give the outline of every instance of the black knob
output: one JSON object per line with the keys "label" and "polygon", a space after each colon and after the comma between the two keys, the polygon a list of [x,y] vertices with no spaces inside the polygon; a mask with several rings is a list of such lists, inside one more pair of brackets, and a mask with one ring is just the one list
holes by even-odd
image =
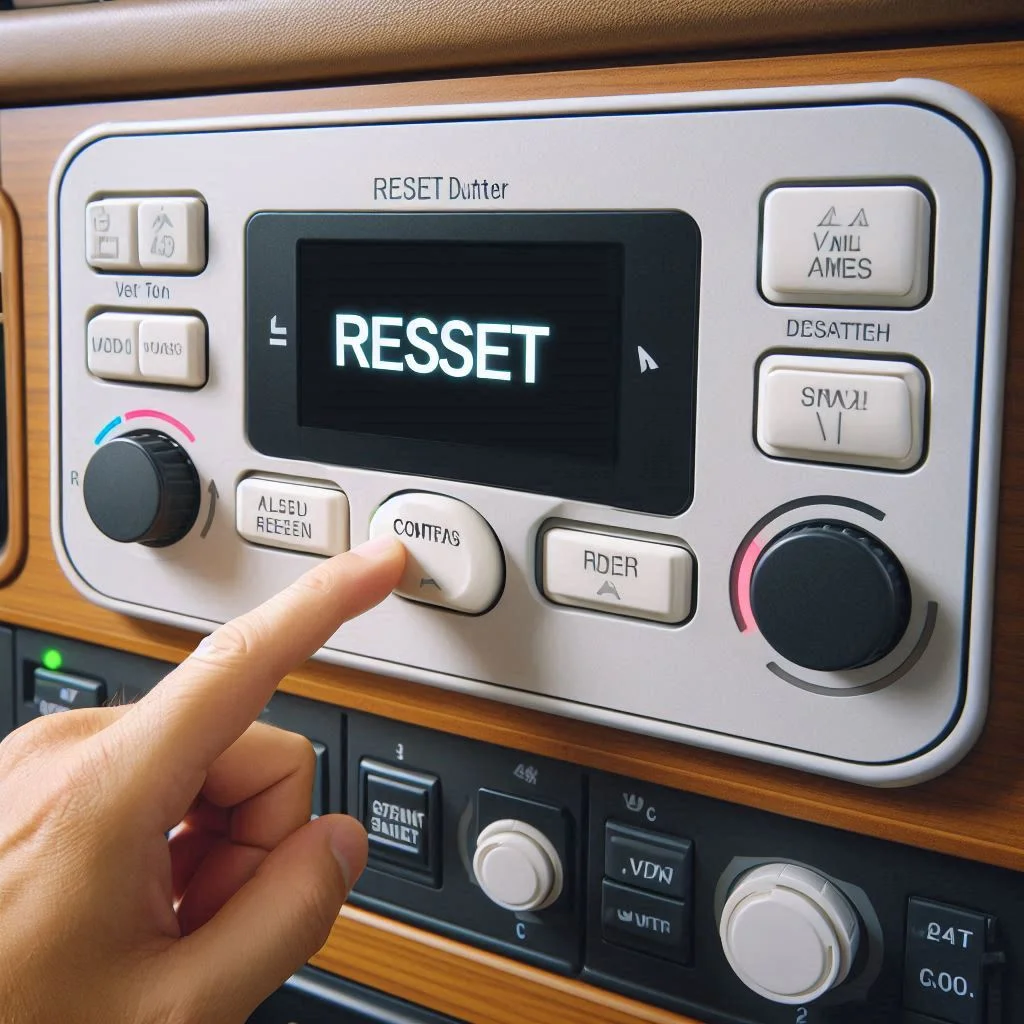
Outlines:
{"label": "black knob", "polygon": [[910,589],[905,573],[896,556],[877,538],[843,522],[818,521],[800,524],[784,532],[769,543],[756,562],[751,579],[751,607],[761,633],[778,653],[793,663],[818,671],[838,671],[866,666],[880,660],[898,644],[908,625],[911,604]]}
{"label": "black knob", "polygon": [[119,437],[101,446],[92,457],[84,474],[83,491],[86,508],[94,524],[109,538],[124,543],[135,542],[154,547],[166,546],[180,540],[193,526],[202,500],[198,473],[184,448],[166,434],[152,430],[137,430]]}

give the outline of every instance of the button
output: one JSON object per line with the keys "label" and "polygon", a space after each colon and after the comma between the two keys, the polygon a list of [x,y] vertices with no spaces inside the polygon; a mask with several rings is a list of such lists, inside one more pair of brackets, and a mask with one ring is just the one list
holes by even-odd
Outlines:
{"label": "button", "polygon": [[327,804],[329,787],[328,764],[328,751],[325,745],[316,741],[311,741],[315,759],[314,774],[311,801],[311,818],[317,818],[328,812]]}
{"label": "button", "polygon": [[487,897],[500,907],[516,912],[537,911],[552,905],[561,895],[564,877],[563,866],[558,852],[544,833],[530,824],[514,819],[501,819],[486,826],[478,835],[472,866],[474,876]]}
{"label": "button", "polygon": [[922,371],[910,362],[787,355],[773,355],[762,360],[759,369],[757,416],[757,441],[762,450],[770,456],[900,470],[911,468],[920,461],[924,443],[925,380]]}
{"label": "button", "polygon": [[602,883],[602,934],[604,939],[613,944],[683,963],[690,960],[691,939],[687,904],[616,884],[606,879]]}
{"label": "button", "polygon": [[349,546],[349,509],[346,494],[327,485],[304,484],[251,475],[239,483],[236,493],[236,529],[243,538],[259,545],[328,556],[345,551]]}
{"label": "button", "polygon": [[908,902],[904,987],[904,1008],[952,1024],[982,1024],[985,1019],[986,993],[985,989],[986,937],[990,919],[983,914],[914,897]]}
{"label": "button", "polygon": [[680,546],[588,531],[554,527],[544,534],[542,584],[545,595],[556,603],[667,623],[680,623],[690,614],[692,599],[693,558],[689,551]]}
{"label": "button", "polygon": [[138,204],[139,263],[142,268],[173,273],[198,273],[206,264],[205,205],[199,198],[185,197],[147,199]]}
{"label": "button", "polygon": [[139,270],[137,247],[137,200],[124,198],[118,199],[111,198],[89,203],[86,208],[86,258],[89,265],[97,269],[112,270]]}
{"label": "button", "polygon": [[780,187],[769,192],[764,202],[761,283],[763,295],[770,301],[784,304],[899,307],[917,306],[927,294],[931,207],[923,191],[909,186],[860,186],[856,187]]}
{"label": "button", "polygon": [[204,322],[195,316],[156,315],[143,318],[139,331],[139,368],[141,375],[147,382],[168,384],[183,387],[199,387],[207,382],[206,327]]}
{"label": "button", "polygon": [[133,381],[140,379],[139,360],[139,332],[142,317],[117,313],[104,313],[90,319],[87,328],[87,364],[90,373],[103,379]]}
{"label": "button", "polygon": [[409,599],[470,614],[484,613],[497,601],[504,584],[504,559],[500,545],[486,520],[467,504],[447,496],[426,492],[406,492],[387,499],[372,516],[369,531],[371,539],[386,533],[393,533],[401,540],[408,553],[405,572],[395,592]]}
{"label": "button", "polygon": [[607,822],[605,830],[605,874],[617,882],[683,900],[689,899],[692,873],[692,844],[689,840],[630,828],[613,822]]}
{"label": "button", "polygon": [[440,859],[439,843],[440,829],[440,782],[435,776],[403,769],[364,758],[360,763],[361,820],[368,833],[370,849],[369,860],[371,864],[396,873],[424,877],[436,886]]}
{"label": "button", "polygon": [[104,683],[38,667],[33,672],[33,699],[41,715],[57,713],[83,707],[92,708],[101,706],[106,700],[106,688]]}

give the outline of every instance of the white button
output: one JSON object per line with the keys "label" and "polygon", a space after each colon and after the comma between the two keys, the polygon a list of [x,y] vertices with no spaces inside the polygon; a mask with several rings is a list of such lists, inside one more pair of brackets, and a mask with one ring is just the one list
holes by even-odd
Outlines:
{"label": "white button", "polygon": [[557,850],[542,832],[527,823],[513,819],[503,819],[487,825],[478,836],[473,862],[474,876],[489,899],[505,909],[517,912],[540,910],[555,902],[563,889],[563,868]]}
{"label": "white button", "polygon": [[925,380],[920,368],[910,363],[901,361],[772,355],[760,364],[757,415],[757,443],[767,455],[880,468],[907,469],[919,462],[924,442]]}
{"label": "white button", "polygon": [[768,301],[790,304],[903,307],[917,306],[927,293],[930,222],[930,204],[923,192],[910,186],[867,186],[859,187],[782,187],[771,190],[764,203],[761,289]]}
{"label": "white button", "polygon": [[141,376],[147,381],[187,387],[198,387],[206,382],[206,328],[203,321],[193,316],[155,315],[143,317],[139,332],[139,368]]}
{"label": "white button", "polygon": [[693,560],[690,551],[676,545],[564,528],[552,528],[545,533],[543,541],[543,587],[545,595],[556,603],[670,623],[682,622],[691,609]]}
{"label": "white button", "polygon": [[116,313],[104,313],[90,319],[87,329],[87,363],[90,373],[104,379],[131,381],[139,379],[139,333],[141,317]]}
{"label": "white button", "polygon": [[789,1005],[813,1001],[844,980],[854,960],[859,943],[858,918],[839,889],[814,871],[784,862],[759,866],[742,877],[730,892],[720,917],[719,932],[725,954],[736,975],[753,991],[775,1002]]}
{"label": "white button", "polygon": [[199,198],[155,198],[140,202],[138,210],[139,260],[142,268],[172,272],[199,272],[206,263],[205,206]]}
{"label": "white button", "polygon": [[139,268],[137,249],[137,200],[123,199],[106,199],[89,203],[86,208],[86,258],[90,266],[100,269],[119,270],[135,270]]}
{"label": "white button", "polygon": [[428,492],[408,492],[390,497],[374,512],[369,531],[371,538],[392,532],[401,540],[408,554],[405,572],[395,592],[409,599],[472,614],[483,613],[496,602],[504,583],[504,559],[499,543],[486,521],[470,506],[453,498]]}
{"label": "white button", "polygon": [[240,482],[236,492],[236,529],[242,537],[256,544],[327,556],[347,550],[349,546],[349,509],[346,495],[333,487],[291,482],[270,478],[251,476]]}

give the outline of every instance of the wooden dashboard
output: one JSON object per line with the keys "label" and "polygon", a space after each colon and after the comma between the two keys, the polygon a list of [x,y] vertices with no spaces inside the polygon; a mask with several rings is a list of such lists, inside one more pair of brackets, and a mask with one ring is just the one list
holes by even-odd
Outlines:
{"label": "wooden dashboard", "polygon": [[[80,131],[99,122],[458,102],[871,81],[917,76],[944,80],[975,94],[1002,118],[1018,155],[1018,180],[1024,180],[1024,41],[1002,41],[897,49],[650,64],[213,96],[0,110],[0,188],[10,199],[13,217],[0,207],[6,245],[12,245],[20,226],[24,367],[18,362],[17,300],[6,304],[9,408],[15,452],[20,449],[19,381],[24,373],[24,443],[27,488],[12,517],[15,528],[1,567],[13,576],[0,591],[0,620],[168,660],[184,657],[197,640],[192,634],[123,617],[85,602],[72,588],[58,568],[50,539],[47,209],[50,172],[64,146]],[[795,817],[1024,872],[1024,687],[1024,407],[1017,392],[1024,394],[1024,202],[1019,194],[1006,387],[991,707],[984,736],[957,768],[933,782],[904,790],[873,791],[351,671],[310,664],[281,683],[288,692]],[[346,909],[315,964],[475,1024],[678,1021],[681,1017],[355,909]],[[9,254],[5,289],[16,296],[17,260]]]}

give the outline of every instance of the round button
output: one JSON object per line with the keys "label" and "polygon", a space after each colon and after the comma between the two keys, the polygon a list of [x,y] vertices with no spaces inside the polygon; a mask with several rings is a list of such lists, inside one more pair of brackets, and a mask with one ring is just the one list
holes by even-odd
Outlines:
{"label": "round button", "polygon": [[846,979],[860,942],[857,916],[839,889],[814,871],[791,864],[775,863],[759,867],[742,876],[731,890],[719,920],[719,932],[726,958],[741,981],[758,994],[777,1003],[795,1004],[810,1003]]}
{"label": "round button", "polygon": [[511,911],[531,911],[543,909],[556,901],[563,888],[563,868],[557,851],[544,834],[529,824],[513,819],[502,819],[485,827],[479,834],[473,861],[474,876],[487,896],[498,905]]}
{"label": "round button", "polygon": [[821,521],[801,524],[782,533],[768,544],[754,566],[750,587],[751,606],[758,627],[769,644],[785,658],[806,668],[822,671],[838,671],[867,666],[881,659],[899,643],[909,622],[911,604],[910,589],[906,575],[896,556],[878,539],[844,522]]}
{"label": "round button", "polygon": [[135,542],[154,547],[166,546],[180,540],[192,527],[198,514],[201,498],[198,474],[186,451],[168,435],[152,430],[132,431],[101,446],[88,462],[83,479],[83,497],[87,511],[94,524],[110,539],[124,543]]}
{"label": "round button", "polygon": [[405,492],[390,497],[379,506],[371,519],[369,533],[372,538],[391,532],[402,541],[408,555],[404,574],[395,592],[403,597],[469,614],[480,614],[495,605],[504,585],[505,569],[502,549],[486,520],[466,503],[450,497],[428,492]]}

